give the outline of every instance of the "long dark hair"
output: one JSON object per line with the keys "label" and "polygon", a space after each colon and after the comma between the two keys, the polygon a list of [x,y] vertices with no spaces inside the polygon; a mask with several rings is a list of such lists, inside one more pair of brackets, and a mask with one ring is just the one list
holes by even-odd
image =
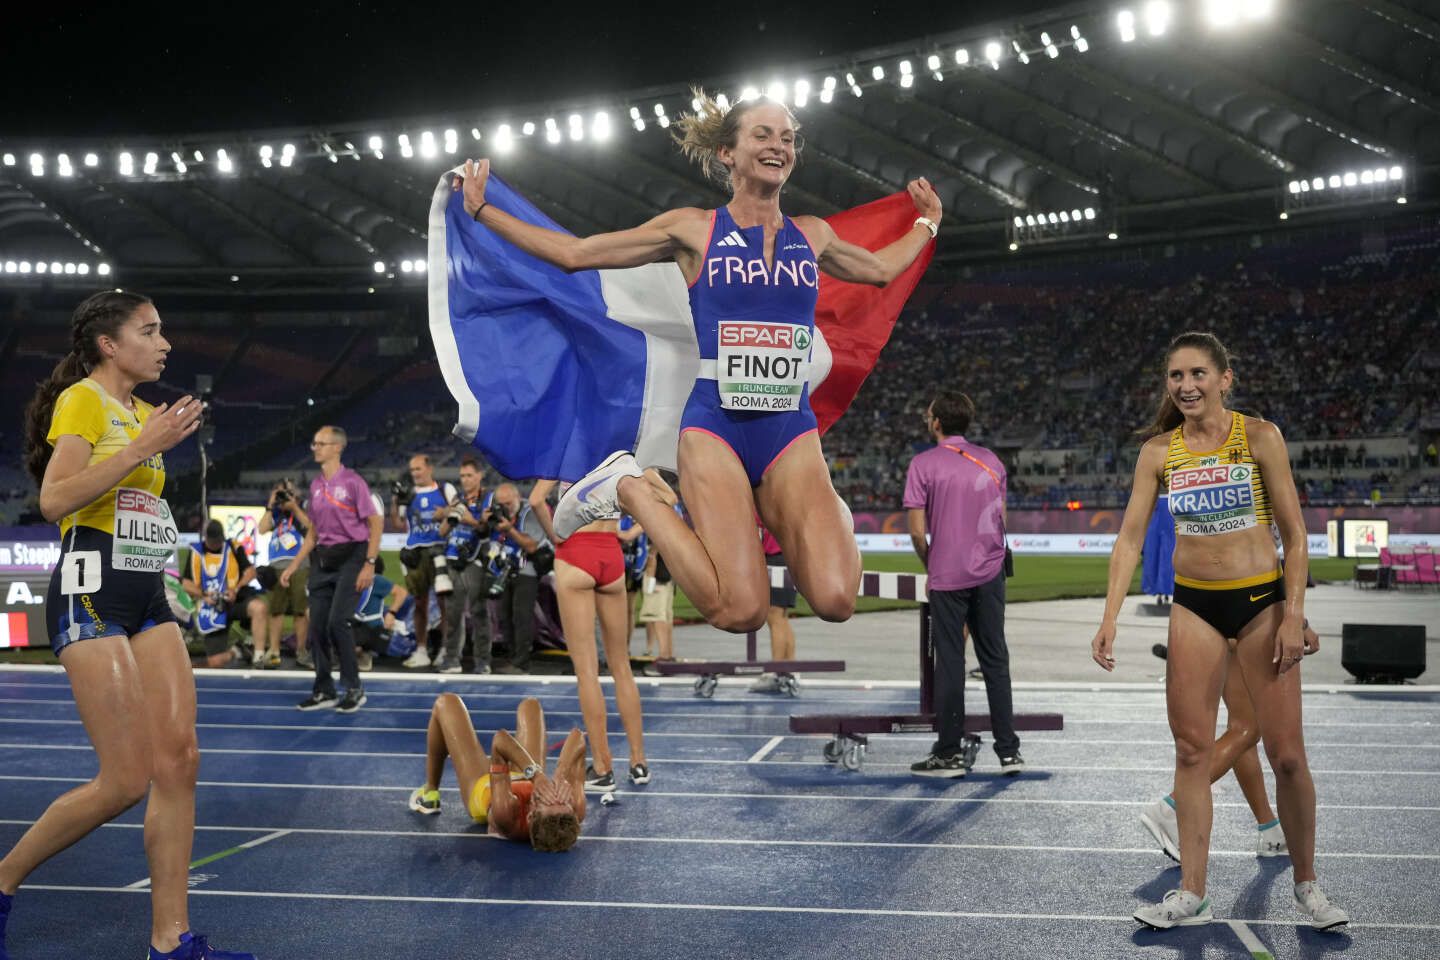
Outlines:
{"label": "long dark hair", "polygon": [[40,383],[25,412],[25,466],[37,485],[41,484],[52,453],[47,437],[56,400],[63,391],[92,372],[103,360],[98,343],[98,336],[118,337],[121,328],[140,306],[152,303],[150,298],[133,292],[103,291],[89,297],[76,307],[71,319],[71,350],[52,371],[48,380]]}
{"label": "long dark hair", "polygon": [[[1175,337],[1166,349],[1162,366],[1162,377],[1168,377],[1169,362],[1174,353],[1183,348],[1194,348],[1207,352],[1218,373],[1222,375],[1231,367],[1231,357],[1226,348],[1214,334],[1207,332],[1187,331]],[[1172,400],[1169,389],[1165,388],[1152,421],[1137,433],[1144,436],[1153,436],[1173,430],[1183,422],[1184,416]]]}

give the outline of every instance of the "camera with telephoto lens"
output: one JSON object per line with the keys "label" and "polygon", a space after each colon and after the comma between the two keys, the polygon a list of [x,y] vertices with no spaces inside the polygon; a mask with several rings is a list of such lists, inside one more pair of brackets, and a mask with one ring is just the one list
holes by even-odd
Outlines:
{"label": "camera with telephoto lens", "polygon": [[406,505],[414,498],[415,490],[413,477],[406,473],[391,482],[391,488],[392,494],[400,504]]}
{"label": "camera with telephoto lens", "polygon": [[487,541],[479,558],[486,562],[490,575],[487,592],[490,597],[498,597],[505,593],[519,569],[519,563],[516,557],[508,551],[497,541]]}
{"label": "camera with telephoto lens", "polygon": [[498,530],[498,523],[512,520],[511,516],[505,504],[497,500],[492,500],[491,506],[486,511],[483,518],[484,522],[482,533],[486,535],[492,534]]}
{"label": "camera with telephoto lens", "polygon": [[438,597],[453,592],[454,585],[449,573],[447,557],[442,553],[435,553],[432,558],[434,570],[433,588]]}

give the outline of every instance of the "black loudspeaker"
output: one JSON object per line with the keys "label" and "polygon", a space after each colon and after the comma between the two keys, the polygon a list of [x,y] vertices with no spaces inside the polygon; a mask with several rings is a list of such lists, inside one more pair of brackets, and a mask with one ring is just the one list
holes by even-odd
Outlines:
{"label": "black loudspeaker", "polygon": [[1426,669],[1426,633],[1424,625],[1389,625],[1344,623],[1342,627],[1342,641],[1341,662],[1345,669],[1362,682],[1396,683],[1419,677]]}

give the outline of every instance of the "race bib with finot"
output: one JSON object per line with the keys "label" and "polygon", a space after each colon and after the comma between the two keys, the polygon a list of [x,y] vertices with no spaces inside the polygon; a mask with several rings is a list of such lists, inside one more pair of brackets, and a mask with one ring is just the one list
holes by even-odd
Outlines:
{"label": "race bib with finot", "polygon": [[1219,457],[1209,457],[1200,461],[1200,465],[1172,471],[1169,482],[1169,507],[1177,525],[1177,534],[1208,536],[1248,529],[1258,525],[1252,486],[1253,467],[1245,464],[1221,463]]}
{"label": "race bib with finot", "polygon": [[178,545],[178,531],[169,507],[165,500],[146,491],[121,486],[116,491],[112,567],[118,570],[163,573],[167,562]]}
{"label": "race bib with finot", "polygon": [[807,367],[813,336],[805,325],[777,322],[722,321],[718,321],[718,341],[716,378],[722,407],[726,409],[774,412],[798,410],[806,381]]}

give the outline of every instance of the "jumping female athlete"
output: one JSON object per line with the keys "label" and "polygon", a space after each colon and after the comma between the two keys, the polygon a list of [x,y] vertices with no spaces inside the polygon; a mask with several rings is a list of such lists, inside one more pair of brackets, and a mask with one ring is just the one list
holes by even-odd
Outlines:
{"label": "jumping female athlete", "polygon": [[[1279,817],[1292,859],[1295,903],[1316,929],[1332,929],[1349,923],[1348,915],[1327,899],[1314,880],[1315,794],[1303,743],[1299,662],[1303,657],[1304,599],[1308,567],[1307,537],[1283,439],[1275,425],[1225,409],[1225,397],[1233,381],[1228,352],[1211,333],[1184,333],[1174,339],[1166,352],[1165,394],[1137,463],[1132,493],[1111,558],[1104,619],[1092,643],[1092,658],[1104,669],[1113,671],[1116,619],[1130,583],[1159,488],[1166,487],[1177,530],[1174,564],[1176,584],[1170,621],[1166,692],[1169,719],[1176,746],[1175,797],[1182,877],[1180,890],[1170,891],[1160,903],[1136,911],[1135,920],[1157,929],[1210,923],[1212,918],[1206,883],[1212,810],[1210,777],[1216,719],[1230,653],[1227,638],[1236,638],[1235,652],[1277,784]],[[1283,575],[1269,526],[1278,524],[1287,559]]]}
{"label": "jumping female athlete", "polygon": [[203,406],[191,396],[155,407],[132,395],[136,385],[160,379],[170,346],[160,332],[161,320],[151,300],[138,294],[107,290],[84,300],[72,314],[72,350],[37,391],[26,415],[26,466],[40,487],[40,508],[47,521],[60,523],[62,553],[46,594],[46,619],[52,646],[69,678],[77,709],[100,762],[96,777],[56,799],[0,863],[0,960],[4,959],[4,928],[16,889],[38,865],[148,796],[144,828],[152,900],[151,960],[254,960],[252,954],[218,951],[190,931],[186,907],[198,762],[195,687],[189,657],[167,599],[161,574],[179,539],[170,509],[161,495],[165,479],[164,453],[196,431]]}
{"label": "jumping female athlete", "polygon": [[860,577],[860,558],[848,509],[833,490],[810,405],[806,378],[820,270],[840,280],[884,286],[902,273],[933,239],[941,217],[941,202],[925,179],[907,185],[920,217],[910,231],[876,253],[845,242],[821,218],[783,216],[779,196],[798,159],[796,122],[786,106],[763,98],[740,103],[727,111],[697,90],[699,110],[678,122],[680,147],[734,194],[729,204],[716,210],[676,208],[634,229],[580,238],[523,223],[484,201],[489,161],[468,162],[456,182],[468,214],[521,250],[568,271],[627,267],[674,259],[688,284],[702,367],[683,415],[678,451],[680,485],[695,529],[679,518],[629,454],[615,454],[574,486],[558,505],[554,527],[562,539],[598,517],[627,513],[636,518],[663,554],[675,581],[711,624],[741,633],[765,624],[769,605],[768,570],[753,525],[754,507],[782,546],[799,589],[822,619],[841,622],[852,616]]}

